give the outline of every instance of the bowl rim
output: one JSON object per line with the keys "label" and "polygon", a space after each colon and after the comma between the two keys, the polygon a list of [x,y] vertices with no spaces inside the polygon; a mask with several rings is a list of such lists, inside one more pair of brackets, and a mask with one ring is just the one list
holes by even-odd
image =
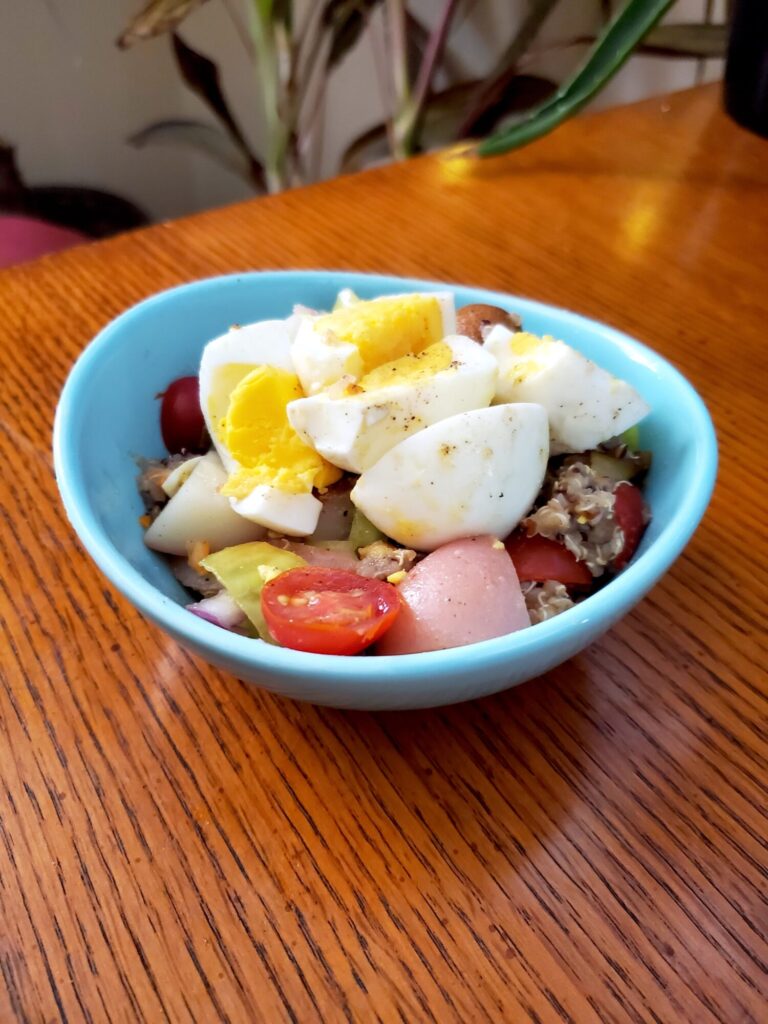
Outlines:
{"label": "bowl rim", "polygon": [[[261,668],[296,681],[309,677],[314,685],[323,681],[368,682],[403,673],[418,680],[465,665],[474,672],[525,656],[539,648],[557,647],[593,622],[606,622],[606,629],[650,589],[678,557],[702,519],[714,488],[718,457],[715,429],[703,400],[684,376],[660,354],[622,331],[568,309],[544,302],[476,286],[450,282],[339,270],[274,270],[242,272],[198,279],[161,291],[140,301],[113,318],[85,347],[70,370],[56,408],[53,435],[54,470],[61,498],[70,523],[96,565],[127,599],[151,620],[194,648],[208,648],[229,661],[257,670]],[[354,658],[298,652],[228,632],[195,616],[153,586],[113,545],[87,500],[76,450],[69,438],[69,428],[88,389],[89,372],[119,333],[141,310],[174,301],[186,292],[214,290],[222,286],[279,280],[325,280],[335,278],[339,287],[355,287],[355,282],[409,291],[459,289],[475,293],[478,302],[516,305],[524,310],[550,312],[617,345],[627,357],[670,379],[679,391],[681,410],[693,423],[696,444],[695,461],[698,471],[677,508],[654,542],[609,584],[574,607],[549,620],[511,634],[465,646],[416,654]]]}

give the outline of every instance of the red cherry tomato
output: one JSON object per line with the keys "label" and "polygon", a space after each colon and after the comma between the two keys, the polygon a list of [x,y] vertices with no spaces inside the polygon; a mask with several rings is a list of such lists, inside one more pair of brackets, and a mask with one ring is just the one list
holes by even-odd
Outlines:
{"label": "red cherry tomato", "polygon": [[313,567],[300,567],[286,571],[268,582],[262,590],[262,610],[273,638],[283,646],[298,650],[324,654],[353,655],[362,651],[382,635],[392,624],[400,611],[401,599],[396,587],[386,582],[362,577],[352,571]]}
{"label": "red cherry tomato", "polygon": [[617,570],[624,568],[633,556],[639,544],[645,529],[644,516],[644,504],[641,492],[636,486],[627,482],[623,482],[616,486],[613,515],[624,535],[624,548],[614,560],[613,567]]}
{"label": "red cherry tomato", "polygon": [[159,397],[162,399],[160,418],[161,430],[164,443],[171,454],[179,453],[183,450],[196,453],[206,452],[208,445],[208,437],[200,404],[198,379],[195,375],[175,379]]}
{"label": "red cherry tomato", "polygon": [[530,537],[519,531],[514,533],[506,540],[505,544],[521,582],[543,582],[547,580],[555,580],[567,586],[590,586],[593,578],[587,566],[581,562],[562,543],[537,535]]}

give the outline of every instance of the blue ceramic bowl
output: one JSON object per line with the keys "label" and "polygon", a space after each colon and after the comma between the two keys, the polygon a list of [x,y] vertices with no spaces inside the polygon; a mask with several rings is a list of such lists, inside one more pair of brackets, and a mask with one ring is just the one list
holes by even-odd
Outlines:
{"label": "blue ceramic bowl", "polygon": [[70,522],[100,569],[133,604],[171,636],[213,664],[269,690],[294,698],[333,706],[364,709],[411,708],[446,704],[493,693],[546,672],[588,646],[632,608],[668,569],[690,539],[707,506],[716,476],[717,448],[710,416],[696,392],[666,360],[628,336],[578,315],[528,300],[474,288],[455,287],[456,306],[480,302],[506,306],[523,315],[527,329],[561,337],[611,372],[633,383],[653,408],[641,428],[642,444],[655,453],[645,492],[654,516],[632,565],[598,593],[555,618],[515,634],[454,650],[405,656],[344,658],[294,652],[231,634],[188,613],[183,606],[190,600],[160,557],[145,547],[138,519],[143,510],[136,489],[136,455],[163,456],[155,396],[176,376],[196,373],[203,344],[235,323],[287,316],[296,301],[314,308],[330,308],[340,288],[349,287],[362,297],[447,287],[443,284],[351,273],[298,271],[243,274],[199,281],[156,295],[124,313],[102,331],[78,359],[61,396],[55,420],[54,451],[57,481]]}

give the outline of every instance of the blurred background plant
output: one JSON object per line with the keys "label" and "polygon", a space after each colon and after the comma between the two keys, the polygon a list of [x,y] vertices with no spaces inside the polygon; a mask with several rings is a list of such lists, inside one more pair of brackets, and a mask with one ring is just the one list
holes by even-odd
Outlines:
{"label": "blurred background plant", "polygon": [[[530,0],[494,67],[483,78],[465,76],[453,43],[454,28],[481,6],[479,0],[441,0],[438,19],[429,27],[415,15],[405,0],[318,0],[301,4],[286,0],[212,0],[225,5],[254,69],[254,101],[260,104],[264,127],[262,152],[256,152],[240,122],[250,111],[235,114],[225,96],[217,63],[186,43],[179,31],[181,24],[208,0],[150,0],[123,31],[117,43],[123,49],[159,35],[169,35],[173,57],[184,83],[208,106],[218,124],[189,119],[168,119],[149,124],[130,138],[135,147],[167,142],[193,146],[247,180],[257,192],[276,191],[318,179],[322,162],[324,111],[330,78],[343,59],[369,34],[384,119],[351,141],[339,158],[338,171],[348,171],[391,158],[401,158],[466,139],[479,156],[503,152],[543,135],[577,112],[603,88],[633,52],[701,61],[726,53],[727,25],[713,23],[714,0],[706,2],[703,21],[658,25],[658,21],[674,4],[674,0],[599,0],[601,28],[597,33],[540,44],[540,32],[561,0]],[[551,50],[582,52],[588,53],[560,85],[536,70],[538,61]]]}

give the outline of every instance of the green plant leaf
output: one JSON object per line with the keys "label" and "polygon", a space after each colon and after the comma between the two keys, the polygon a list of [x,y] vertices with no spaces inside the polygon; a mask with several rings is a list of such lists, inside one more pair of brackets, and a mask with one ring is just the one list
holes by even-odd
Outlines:
{"label": "green plant leaf", "polygon": [[125,49],[136,43],[173,30],[190,14],[207,0],[151,0],[132,20],[117,41],[118,47]]}
{"label": "green plant leaf", "polygon": [[729,27],[724,24],[671,24],[659,25],[649,32],[639,47],[638,52],[650,55],[699,58],[718,58],[726,56],[728,43]]}
{"label": "green plant leaf", "polygon": [[374,163],[390,158],[389,129],[387,123],[379,123],[362,133],[350,142],[342,155],[340,162],[340,173],[348,173],[358,171]]}
{"label": "green plant leaf", "polygon": [[431,149],[447,145],[468,134],[481,135],[496,128],[503,118],[510,114],[526,110],[541,103],[557,89],[556,83],[543,77],[526,74],[509,74],[493,102],[478,111],[466,132],[467,109],[475,101],[478,89],[485,84],[482,80],[459,83],[432,95],[427,103],[421,139],[423,149]]}
{"label": "green plant leaf", "polygon": [[[695,59],[721,58],[726,55],[728,43],[729,27],[723,24],[693,23],[659,25],[652,29],[636,48],[635,54],[682,59],[686,58]],[[594,34],[575,38],[555,45],[554,49],[562,49],[579,45],[593,44],[597,41]]]}
{"label": "green plant leaf", "polygon": [[557,4],[559,0],[532,0],[527,11],[511,41],[500,56],[490,74],[480,83],[473,100],[468,105],[462,125],[458,132],[459,136],[467,137],[473,134],[473,129],[481,119],[486,111],[497,106],[501,99],[509,81],[519,73],[517,65],[520,60],[528,51]]}
{"label": "green plant leaf", "polygon": [[[473,80],[454,85],[431,95],[426,102],[420,139],[423,150],[429,150],[445,146],[455,141],[469,103],[483,84],[482,80]],[[509,79],[503,98],[496,108],[486,110],[482,116],[487,127],[482,130],[490,130],[505,116],[514,111],[528,108],[556,90],[555,82],[536,76],[523,74]],[[345,173],[356,171],[391,156],[387,123],[380,123],[365,131],[348,145],[341,159],[341,170]]]}
{"label": "green plant leaf", "polygon": [[601,24],[605,25],[610,21],[613,15],[612,0],[599,0],[600,15],[601,19]]}
{"label": "green plant leaf", "polygon": [[[437,21],[430,31],[424,54],[409,94],[393,119],[393,134],[396,151],[408,155],[416,152],[421,148],[420,135],[424,119],[426,103],[432,89],[432,83],[446,47],[452,24],[456,16],[461,0],[444,0],[444,4]],[[406,66],[408,56],[406,43]]]}
{"label": "green plant leaf", "polygon": [[264,171],[262,165],[253,154],[239,126],[232,115],[221,88],[217,65],[211,60],[190,47],[174,32],[172,36],[173,52],[181,74],[187,86],[202,99],[222,123],[234,145],[238,147],[249,163],[251,179],[258,188],[265,187]]}
{"label": "green plant leaf", "polygon": [[293,5],[292,0],[273,0],[272,16],[273,20],[283,25],[287,31],[291,31],[293,23]]}
{"label": "green plant leaf", "polygon": [[322,27],[330,33],[331,41],[327,61],[327,69],[335,67],[358,42],[363,32],[372,11],[383,0],[326,0],[321,19]]}
{"label": "green plant leaf", "polygon": [[254,185],[250,157],[234,142],[231,137],[216,126],[192,120],[177,119],[158,122],[147,126],[128,138],[128,143],[137,148],[143,148],[148,145],[160,144],[179,145],[193,148],[215,160],[218,164],[235,173],[248,182]]}
{"label": "green plant leaf", "polygon": [[520,119],[496,132],[477,145],[474,151],[480,156],[497,155],[533,141],[553,130],[584,107],[615,75],[649,31],[673,4],[674,0],[630,0],[598,37],[594,48],[583,65],[556,92],[552,98]]}
{"label": "green plant leaf", "polygon": [[480,137],[494,130],[502,120],[510,115],[520,113],[538,107],[550,98],[557,91],[557,83],[547,78],[532,74],[519,73],[509,75],[506,79],[500,81],[494,93],[488,95],[485,107],[481,109],[477,108],[473,118],[464,120],[461,126],[461,132],[454,132],[454,138],[460,136]]}

